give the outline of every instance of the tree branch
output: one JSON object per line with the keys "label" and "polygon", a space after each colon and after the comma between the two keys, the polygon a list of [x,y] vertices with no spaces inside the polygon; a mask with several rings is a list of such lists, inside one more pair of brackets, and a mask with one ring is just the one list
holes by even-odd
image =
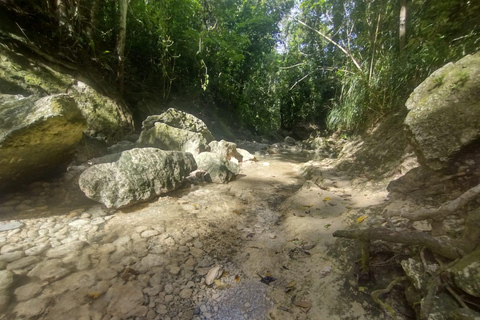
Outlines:
{"label": "tree branch", "polygon": [[324,38],[328,41],[333,44],[338,48],[346,55],[350,58],[358,70],[363,74],[363,71],[360,65],[352,55],[351,53],[350,53],[344,48],[339,44],[326,35],[319,31],[313,28],[302,21],[297,19],[294,19],[298,22],[309,29],[315,32]]}

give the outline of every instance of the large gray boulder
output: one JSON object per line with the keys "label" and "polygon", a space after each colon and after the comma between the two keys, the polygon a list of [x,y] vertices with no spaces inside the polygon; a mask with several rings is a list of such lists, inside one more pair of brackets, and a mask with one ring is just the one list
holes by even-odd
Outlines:
{"label": "large gray boulder", "polygon": [[226,183],[233,179],[239,172],[239,168],[238,165],[228,160],[224,157],[218,154],[210,152],[203,152],[194,157],[197,163],[198,169],[205,170],[210,176],[212,182],[219,183]]}
{"label": "large gray boulder", "polygon": [[87,136],[109,142],[116,141],[126,133],[133,131],[133,122],[131,114],[126,106],[100,93],[89,85],[68,74],[59,72],[41,62],[30,59],[20,54],[5,52],[0,49],[0,94],[31,96],[41,97],[55,94],[66,93],[75,99],[78,107],[87,121],[87,125],[84,132]]}
{"label": "large gray boulder", "polygon": [[139,146],[149,146],[167,150],[173,150],[189,152],[195,155],[209,150],[208,143],[213,140],[213,137],[203,121],[187,113],[171,108],[160,115],[149,116],[142,124],[142,131],[137,143]]}
{"label": "large gray boulder", "polygon": [[83,172],[79,178],[79,186],[88,198],[104,204],[108,208],[122,208],[140,202],[147,201],[159,195],[177,189],[189,173],[197,168],[193,155],[189,153],[174,151],[165,151],[154,148],[135,148],[122,153],[116,162],[94,165]]}
{"label": "large gray boulder", "polygon": [[450,159],[459,151],[480,137],[480,52],[473,55],[469,55],[455,63],[450,63],[436,71],[414,90],[406,104],[409,112],[405,120],[409,142],[414,148],[421,163],[435,170],[441,169],[447,166]]}
{"label": "large gray boulder", "polygon": [[64,168],[73,155],[76,143],[81,140],[83,131],[86,127],[86,122],[79,109],[74,99],[65,94],[53,95],[41,98],[33,96],[25,98],[19,95],[0,95],[0,189],[4,189],[10,186],[17,186],[22,183],[48,176],[53,171],[57,172]]}

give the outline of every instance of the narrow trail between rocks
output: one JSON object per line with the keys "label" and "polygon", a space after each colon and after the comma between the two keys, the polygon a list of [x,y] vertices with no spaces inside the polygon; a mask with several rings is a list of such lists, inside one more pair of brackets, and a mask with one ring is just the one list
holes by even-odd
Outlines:
{"label": "narrow trail between rocks", "polygon": [[[45,206],[31,208],[13,220],[2,219],[2,224],[17,222],[22,227],[0,232],[0,306],[4,311],[0,319],[219,319],[384,319],[360,294],[356,297],[347,292],[348,280],[346,273],[352,266],[342,264],[339,249],[334,249],[333,231],[347,227],[349,222],[357,218],[359,209],[382,203],[387,194],[353,189],[348,178],[338,175],[333,168],[334,159],[326,159],[320,162],[307,161],[295,155],[277,155],[255,162],[245,162],[237,179],[225,185],[207,184],[173,192],[154,201],[110,213],[99,205],[70,209]],[[208,272],[218,265],[223,270],[210,286],[205,283]],[[23,195],[19,194],[8,201],[21,201]]]}

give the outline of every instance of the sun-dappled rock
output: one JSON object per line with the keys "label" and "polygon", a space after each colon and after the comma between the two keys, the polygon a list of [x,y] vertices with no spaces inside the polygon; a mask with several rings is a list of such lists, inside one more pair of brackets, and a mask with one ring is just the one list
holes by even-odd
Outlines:
{"label": "sun-dappled rock", "polygon": [[173,108],[169,108],[168,110],[159,115],[153,115],[148,117],[143,121],[142,126],[142,131],[147,130],[154,127],[155,123],[163,123],[172,127],[192,132],[201,134],[205,139],[208,143],[214,140],[213,136],[204,122],[200,119],[192,115],[182,111]]}
{"label": "sun-dappled rock", "polygon": [[199,133],[176,128],[160,122],[156,122],[150,129],[143,130],[137,143],[139,146],[159,148],[163,150],[172,150],[189,152],[195,155],[200,153],[209,149],[208,146],[207,140]]}
{"label": "sun-dappled rock", "polygon": [[232,162],[227,160],[223,157],[217,154],[210,152],[203,152],[196,156],[195,160],[199,169],[205,170],[210,176],[212,182],[219,183],[226,183],[231,180],[239,173],[239,169],[238,165]]}
{"label": "sun-dappled rock", "polygon": [[192,171],[196,169],[196,164],[192,154],[178,151],[165,151],[154,148],[137,148],[124,151],[116,162],[94,165],[86,170],[80,175],[79,182],[80,187],[87,197],[103,204],[109,208],[118,208],[149,200],[156,196],[173,190],[179,187],[186,176]]}
{"label": "sun-dappled rock", "polygon": [[437,171],[447,166],[450,159],[459,151],[480,137],[480,52],[473,55],[469,55],[455,63],[449,63],[433,73],[413,91],[405,106],[410,110],[405,120],[409,139],[419,158],[420,162]]}
{"label": "sun-dappled rock", "polygon": [[210,151],[219,155],[229,160],[233,157],[238,159],[236,160],[241,161],[242,161],[242,157],[241,156],[236,150],[236,144],[234,143],[223,140],[219,141],[212,141],[209,143]]}
{"label": "sun-dappled rock", "polygon": [[76,145],[82,137],[82,132],[86,127],[86,123],[74,99],[65,94],[59,94],[38,99],[34,97],[13,99],[0,104],[0,189],[41,178],[53,172],[58,172],[65,168],[68,161],[72,158]]}

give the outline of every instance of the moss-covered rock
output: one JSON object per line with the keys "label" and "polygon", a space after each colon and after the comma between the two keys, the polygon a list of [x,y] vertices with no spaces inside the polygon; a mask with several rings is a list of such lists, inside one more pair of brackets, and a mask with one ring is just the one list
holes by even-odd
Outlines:
{"label": "moss-covered rock", "polygon": [[195,161],[192,154],[175,151],[165,151],[154,148],[135,148],[122,153],[116,162],[94,165],[83,172],[79,178],[79,186],[88,198],[104,204],[108,208],[116,208],[125,207],[140,202],[149,200],[156,196],[177,189],[189,173],[197,168]]}
{"label": "moss-covered rock", "polygon": [[410,144],[414,147],[421,163],[435,170],[445,168],[448,164],[453,155],[480,137],[480,52],[473,55],[469,55],[455,63],[450,63],[436,71],[414,90],[405,106],[410,110],[405,120]]}
{"label": "moss-covered rock", "polygon": [[80,110],[87,121],[86,135],[98,139],[102,139],[108,142],[113,141],[118,141],[118,139],[133,130],[132,118],[126,107],[112,99],[100,93],[87,84],[79,81],[73,76],[66,73],[59,72],[40,62],[29,59],[22,55],[4,51],[0,51],[0,93],[12,95],[21,95],[26,97],[33,95],[41,97],[54,94],[67,93],[75,99]]}
{"label": "moss-covered rock", "polygon": [[450,271],[453,277],[455,284],[460,288],[469,294],[480,298],[480,248],[475,251],[469,254],[463,258],[456,264],[450,269]]}
{"label": "moss-covered rock", "polygon": [[74,99],[65,94],[60,94],[40,98],[33,96],[25,99],[20,96],[0,95],[0,190],[49,175],[52,171],[59,172],[64,165],[71,159],[77,142],[82,138],[82,133],[86,126],[86,122],[77,106]]}

